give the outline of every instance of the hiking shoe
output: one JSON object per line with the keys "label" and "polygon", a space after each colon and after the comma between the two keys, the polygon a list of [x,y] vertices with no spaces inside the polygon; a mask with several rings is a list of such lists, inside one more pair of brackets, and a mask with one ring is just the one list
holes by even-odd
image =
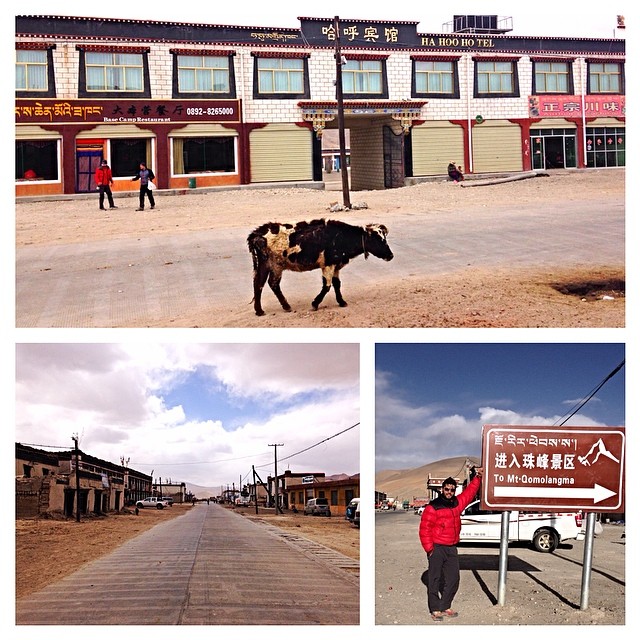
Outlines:
{"label": "hiking shoe", "polygon": [[443,612],[444,616],[452,618],[458,617],[459,613],[451,609],[448,609]]}
{"label": "hiking shoe", "polygon": [[144,208],[138,208],[134,211],[144,211]]}
{"label": "hiking shoe", "polygon": [[108,207],[111,209],[115,209],[119,208],[115,205]]}
{"label": "hiking shoe", "polygon": [[436,611],[431,613],[431,616],[432,620],[438,622],[443,621],[443,613],[438,611]]}

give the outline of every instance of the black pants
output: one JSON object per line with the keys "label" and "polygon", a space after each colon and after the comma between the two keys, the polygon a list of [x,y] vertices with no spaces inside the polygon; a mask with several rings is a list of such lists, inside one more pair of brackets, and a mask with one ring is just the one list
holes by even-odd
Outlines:
{"label": "black pants", "polygon": [[99,189],[99,203],[100,209],[104,209],[104,199],[106,193],[108,200],[110,207],[115,207],[112,192],[109,185],[98,185]]}
{"label": "black pants", "polygon": [[450,608],[459,586],[459,566],[458,551],[456,546],[448,546],[436,544],[432,553],[429,557],[428,582],[428,604],[430,612],[443,611]]}
{"label": "black pants", "polygon": [[155,207],[155,203],[152,191],[148,189],[147,185],[141,185],[139,195],[139,205],[140,209],[144,209],[145,203],[145,194],[148,196],[149,202],[152,208]]}

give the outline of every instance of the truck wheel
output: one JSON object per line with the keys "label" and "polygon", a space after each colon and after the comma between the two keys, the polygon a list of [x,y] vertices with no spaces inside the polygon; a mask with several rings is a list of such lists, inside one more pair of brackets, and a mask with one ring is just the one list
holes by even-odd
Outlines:
{"label": "truck wheel", "polygon": [[158,504],[157,505],[157,509],[161,510],[162,509],[164,508],[164,505],[160,503]]}
{"label": "truck wheel", "polygon": [[555,531],[547,529],[542,529],[534,534],[533,543],[534,547],[537,551],[545,553],[551,553],[557,548],[559,543],[558,536]]}

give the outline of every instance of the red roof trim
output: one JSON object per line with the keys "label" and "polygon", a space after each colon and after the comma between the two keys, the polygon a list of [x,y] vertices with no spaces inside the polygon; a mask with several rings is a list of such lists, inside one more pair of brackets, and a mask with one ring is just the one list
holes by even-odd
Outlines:
{"label": "red roof trim", "polygon": [[76,45],[76,50],[94,52],[131,53],[150,53],[150,47],[119,46],[109,45],[87,45],[83,44],[81,45]]}
{"label": "red roof trim", "polygon": [[184,55],[218,56],[235,56],[237,51],[231,50],[219,50],[197,49],[185,49],[173,48],[169,50],[171,54]]}
{"label": "red roof trim", "polygon": [[297,58],[301,59],[305,58],[309,58],[311,54],[307,52],[303,52],[289,51],[285,52],[263,51],[251,51],[251,56],[263,58]]}

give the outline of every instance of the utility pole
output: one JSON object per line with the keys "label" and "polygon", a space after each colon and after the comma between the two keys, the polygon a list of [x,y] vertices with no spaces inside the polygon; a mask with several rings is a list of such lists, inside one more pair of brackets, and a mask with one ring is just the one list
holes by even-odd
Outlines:
{"label": "utility pole", "polygon": [[285,445],[281,443],[279,444],[271,444],[267,446],[274,446],[275,475],[275,512],[277,516],[279,509],[279,491],[278,482],[277,459],[277,447]]}
{"label": "utility pole", "polygon": [[339,17],[335,16],[334,20],[335,42],[336,74],[336,93],[338,117],[340,156],[340,164],[342,181],[343,203],[345,209],[351,209],[351,205],[349,191],[349,177],[346,159],[346,145],[344,119],[343,88],[342,81],[342,68],[343,64],[340,46],[340,32]]}
{"label": "utility pole", "polygon": [[71,436],[75,444],[75,469],[76,491],[76,521],[80,523],[80,479],[79,466],[80,468],[79,451],[78,436]]}

